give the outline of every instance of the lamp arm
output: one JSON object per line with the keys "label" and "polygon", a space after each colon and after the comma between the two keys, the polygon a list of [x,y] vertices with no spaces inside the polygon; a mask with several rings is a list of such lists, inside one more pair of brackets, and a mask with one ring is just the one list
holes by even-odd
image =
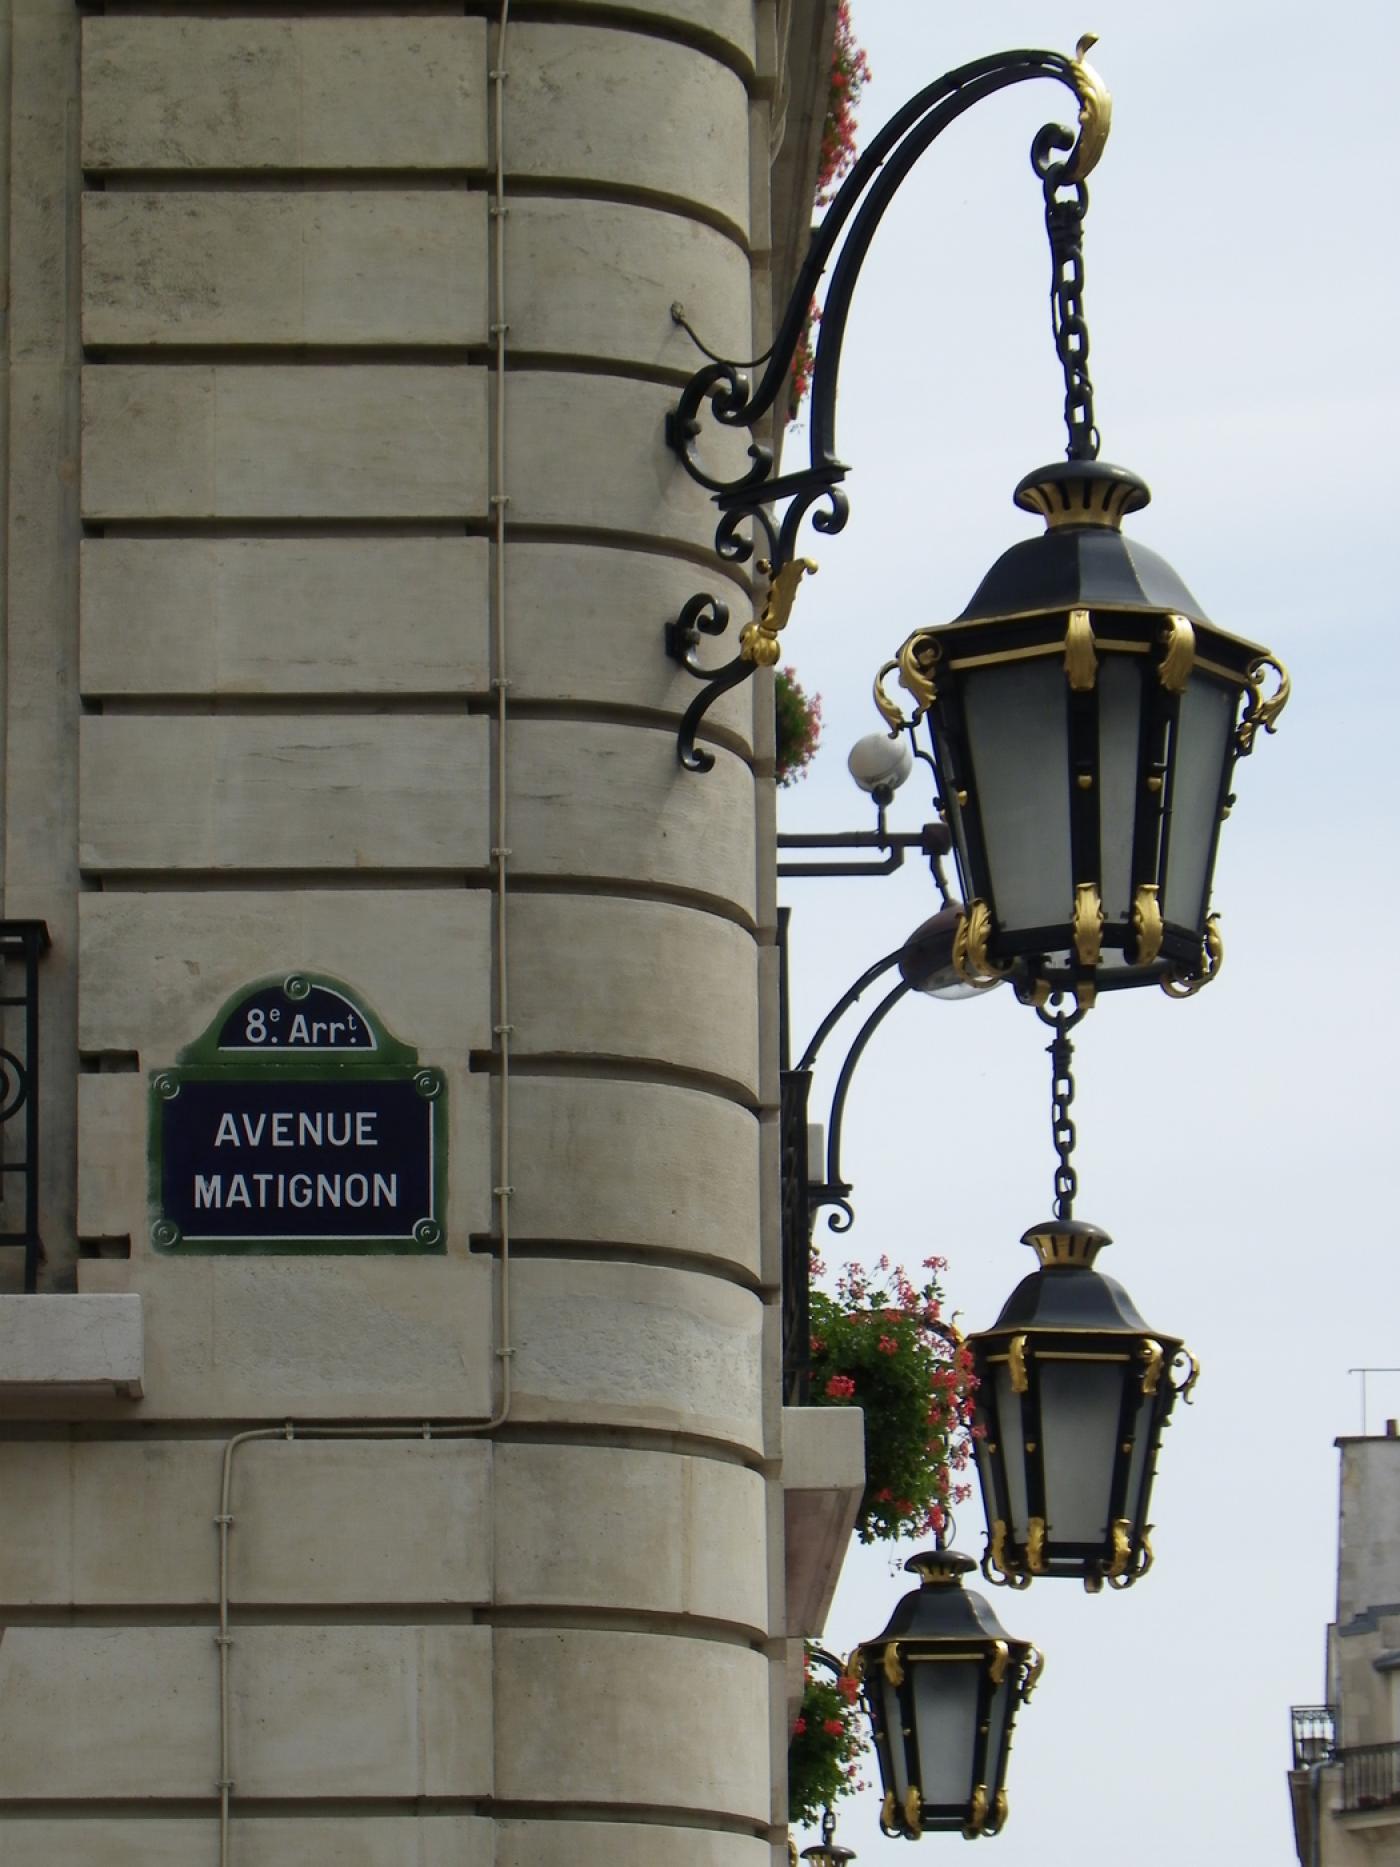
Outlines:
{"label": "lamp arm", "polygon": [[[1080,103],[1078,134],[1055,124],[1045,124],[1032,143],[1032,163],[1044,185],[1057,281],[1071,257],[1075,286],[1056,286],[1056,337],[1065,367],[1072,451],[1097,445],[1082,352],[1088,348],[1078,310],[1077,230],[1088,198],[1082,180],[1094,168],[1108,132],[1112,104],[1101,80],[1084,59],[1094,39],[1086,34],[1072,59],[1046,50],[1001,53],[961,66],[922,89],[880,130],[857,161],[815,231],[756,390],[736,361],[709,361],[691,379],[665,423],[665,438],[689,476],[711,494],[721,513],[714,533],[717,556],[736,566],[754,557],[756,530],[763,549],[755,567],[769,579],[768,605],[785,590],[784,621],[794,586],[783,583],[797,557],[797,537],[806,518],[824,536],[841,532],[850,511],[841,484],[849,469],[836,455],[835,420],[837,381],[850,304],[869,246],[890,202],[911,169],[940,134],[981,99],[1027,79],[1052,78],[1073,91]],[[814,363],[806,468],[774,477],[774,448],[752,439],[745,471],[728,480],[705,469],[696,453],[704,411],[724,428],[749,427],[772,408],[789,374],[817,286],[844,233],[826,299]],[[694,744],[703,718],[715,699],[776,659],[776,640],[763,641],[764,655],[743,646],[688,706],[678,738],[678,757],[687,770],[710,770],[714,758]],[[684,628],[667,624],[666,652],[699,677]],[[1057,191],[1071,187],[1077,200],[1057,207]]]}
{"label": "lamp arm", "polygon": [[[1075,58],[1047,51],[1016,51],[992,55],[942,75],[911,98],[879,131],[856,162],[814,233],[757,388],[750,392],[749,380],[736,362],[710,362],[693,376],[666,422],[666,438],[691,477],[714,495],[722,513],[716,545],[723,557],[746,559],[752,548],[737,533],[737,523],[788,497],[795,503],[774,538],[769,521],[768,553],[775,572],[794,554],[796,525],[818,499],[827,498],[829,507],[813,519],[818,531],[837,532],[845,525],[845,499],[835,489],[848,470],[836,455],[835,408],[840,362],[850,304],[869,246],[888,206],[912,168],[942,132],[983,98],[1030,79],[1050,78],[1064,84],[1081,102],[1078,136],[1053,124],[1043,127],[1032,146],[1037,172],[1060,183],[1080,183],[1095,165],[1107,134],[1110,102],[1100,79],[1083,60],[1091,40],[1084,40]],[[695,455],[702,407],[723,427],[749,427],[772,408],[789,374],[815,290],[849,224],[825,302],[813,372],[808,464],[804,470],[773,479],[773,450],[755,442],[749,449],[750,464],[743,473],[727,481],[707,472]],[[1050,150],[1068,151],[1061,163],[1050,161]]]}
{"label": "lamp arm", "polygon": [[901,948],[885,956],[866,969],[841,996],[821,1021],[795,1067],[798,1072],[810,1072],[826,1039],[846,1012],[857,1002],[865,990],[895,964],[900,956]]}
{"label": "lamp arm", "polygon": [[913,988],[902,978],[868,1017],[849,1050],[841,1068],[832,1102],[827,1137],[827,1188],[843,1188],[843,1196],[839,1203],[845,1214],[845,1223],[840,1222],[840,1213],[834,1211],[828,1219],[829,1229],[840,1232],[849,1230],[854,1217],[844,1195],[850,1188],[841,1178],[840,1151],[846,1101],[855,1070],[871,1038],[889,1013]]}

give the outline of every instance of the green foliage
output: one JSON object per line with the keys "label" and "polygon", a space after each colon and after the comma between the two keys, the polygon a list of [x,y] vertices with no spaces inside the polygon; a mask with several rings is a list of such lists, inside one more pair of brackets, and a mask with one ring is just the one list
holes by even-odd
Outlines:
{"label": "green foliage", "polygon": [[813,1673],[810,1644],[807,1651],[803,1699],[791,1733],[788,1756],[789,1822],[795,1826],[812,1826],[819,1822],[822,1810],[841,1798],[867,1786],[859,1777],[859,1761],[868,1746],[862,1730],[858,1688],[854,1679],[844,1673],[839,1679]]}
{"label": "green foliage", "polygon": [[882,1258],[877,1268],[878,1284],[859,1266],[849,1264],[837,1279],[835,1295],[814,1287],[810,1297],[812,1404],[861,1407],[864,1418],[866,1485],[856,1525],[861,1542],[937,1534],[946,1527],[948,1504],[965,1500],[971,1488],[953,1480],[969,1463],[973,1380],[970,1355],[955,1331],[941,1321],[943,1294],[933,1273],[946,1267],[943,1258],[925,1259],[926,1283],[916,1288],[901,1269]]}
{"label": "green foliage", "polygon": [[780,787],[788,787],[803,776],[819,745],[821,730],[821,699],[818,694],[809,698],[799,683],[791,666],[775,669],[774,691],[775,703],[775,777]]}

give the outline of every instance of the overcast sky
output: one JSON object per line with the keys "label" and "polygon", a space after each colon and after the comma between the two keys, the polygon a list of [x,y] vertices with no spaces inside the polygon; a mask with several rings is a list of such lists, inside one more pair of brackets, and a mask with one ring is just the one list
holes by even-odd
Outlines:
{"label": "overcast sky", "polygon": [[[875,71],[860,116],[867,134],[938,72],[1004,47],[1071,50],[1084,29],[1115,102],[1114,132],[1091,188],[1085,290],[1103,457],[1143,474],[1155,500],[1127,529],[1166,555],[1213,620],[1278,652],[1295,679],[1281,727],[1240,770],[1215,882],[1227,953],[1221,980],[1189,1004],[1146,991],[1106,1001],[1078,1033],[1079,1212],[1114,1235],[1102,1267],[1124,1282],[1150,1324],[1185,1337],[1204,1365],[1197,1406],[1176,1412],[1154,1496],[1156,1570],[1133,1591],[1090,1598],[1070,1583],[988,1591],[1008,1630],[1044,1645],[1047,1674],[1019,1725],[997,1867],[1050,1867],[1120,1856],[1138,1867],[1287,1867],[1294,1857],[1286,1788],[1290,1705],[1324,1698],[1323,1639],[1335,1591],[1337,1435],[1360,1430],[1358,1365],[1400,1365],[1393,1186],[1396,993],[1383,939],[1398,926],[1393,752],[1398,670],[1389,580],[1395,553],[1397,119],[1393,99],[1400,16],[1393,0],[1345,0],[1324,10],[1278,0],[1095,0],[1089,15],[1052,4],[855,0],[855,24]],[[823,694],[827,740],[810,779],[780,797],[784,828],[864,827],[870,812],[843,769],[847,746],[879,724],[867,699],[872,673],[915,625],[956,616],[999,551],[1037,526],[1009,504],[1020,475],[1063,454],[1062,385],[1047,326],[1048,259],[1028,144],[1040,123],[1074,113],[1058,85],[1023,85],[981,105],[927,154],[886,219],[858,289],[843,368],[838,434],[852,510],[845,534],[806,542],[822,571],[800,595],[785,646],[803,681]],[[1004,990],[968,1003],[907,1002],[867,1052],[849,1105],[846,1166],[858,1214],[850,1254],[949,1258],[948,1295],[968,1327],[986,1327],[1033,1258],[1016,1241],[1051,1205],[1046,1036]],[[846,985],[935,908],[926,872],[881,881],[790,883],[797,1045]],[[878,1632],[907,1581],[880,1546],[850,1558],[827,1636],[840,1651]],[[867,1862],[918,1858],[877,1834],[875,1793],[841,1804],[839,1837]],[[1400,1377],[1372,1379],[1370,1430],[1400,1412]],[[904,828],[932,813],[913,779],[891,815]],[[981,1554],[981,1510],[962,1509],[958,1543]]]}

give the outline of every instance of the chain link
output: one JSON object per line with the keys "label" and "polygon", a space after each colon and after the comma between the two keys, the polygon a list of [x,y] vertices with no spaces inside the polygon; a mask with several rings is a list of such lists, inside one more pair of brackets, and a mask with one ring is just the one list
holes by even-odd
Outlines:
{"label": "chain link", "polygon": [[1054,1178],[1056,1219],[1071,1220],[1078,1182],[1071,1158],[1076,1141],[1076,1129],[1069,1112],[1076,1091],[1071,1068],[1073,1049],[1068,1033],[1068,1018],[1061,1012],[1055,1019],[1055,1038],[1046,1049],[1052,1060],[1052,1141],[1059,1159]]}
{"label": "chain link", "polygon": [[1055,165],[1044,177],[1045,216],[1052,257],[1052,328],[1065,379],[1065,416],[1069,460],[1094,460],[1099,454],[1099,435],[1094,421],[1093,390],[1088,371],[1089,337],[1083,309],[1083,224],[1088,208],[1088,190],[1082,182],[1062,183],[1062,165]]}

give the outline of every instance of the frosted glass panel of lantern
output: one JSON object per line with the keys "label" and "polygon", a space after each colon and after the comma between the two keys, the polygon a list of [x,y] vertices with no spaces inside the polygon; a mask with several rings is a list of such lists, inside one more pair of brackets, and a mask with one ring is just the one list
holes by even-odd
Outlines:
{"label": "frosted glass panel of lantern", "polygon": [[887,1740],[883,1753],[889,1760],[891,1780],[886,1786],[892,1789],[898,1801],[902,1804],[908,1789],[908,1771],[903,1729],[904,1719],[898,1692],[881,1672],[878,1689],[884,1733]]}
{"label": "frosted glass panel of lantern", "polygon": [[1117,1461],[1120,1409],[1123,1381],[1134,1377],[1126,1363],[1037,1358],[1048,1534],[1052,1543],[1101,1543],[1107,1534],[1112,1480]]}
{"label": "frosted glass panel of lantern", "polygon": [[1217,825],[1224,769],[1238,705],[1237,691],[1196,671],[1182,694],[1172,754],[1172,774],[1165,885],[1162,909],[1165,918],[1194,930],[1203,930],[1210,856]]}
{"label": "frosted glass panel of lantern", "polygon": [[1008,1363],[1000,1363],[995,1366],[993,1380],[997,1418],[994,1430],[999,1436],[1002,1465],[1006,1478],[1010,1519],[1009,1527],[1013,1540],[1024,1544],[1027,1535],[1028,1517],[1025,1477],[1025,1457],[1021,1397],[1014,1392]]}
{"label": "frosted glass panel of lantern", "polygon": [[1100,892],[1105,916],[1109,922],[1126,922],[1131,909],[1133,840],[1139,793],[1142,658],[1110,653],[1101,659],[1097,676],[1099,751],[1098,787],[1100,838]]}
{"label": "frosted glass panel of lantern", "polygon": [[974,800],[979,806],[997,924],[1004,928],[1030,928],[1066,922],[1072,910],[1074,877],[1071,872],[1066,682],[1060,657],[999,664],[965,674],[964,710],[971,753]]}
{"label": "frosted glass panel of lantern", "polygon": [[925,1804],[966,1804],[972,1795],[974,1748],[978,1730],[978,1687],[984,1664],[978,1660],[915,1660],[911,1662],[915,1729],[917,1733],[919,1785]]}

